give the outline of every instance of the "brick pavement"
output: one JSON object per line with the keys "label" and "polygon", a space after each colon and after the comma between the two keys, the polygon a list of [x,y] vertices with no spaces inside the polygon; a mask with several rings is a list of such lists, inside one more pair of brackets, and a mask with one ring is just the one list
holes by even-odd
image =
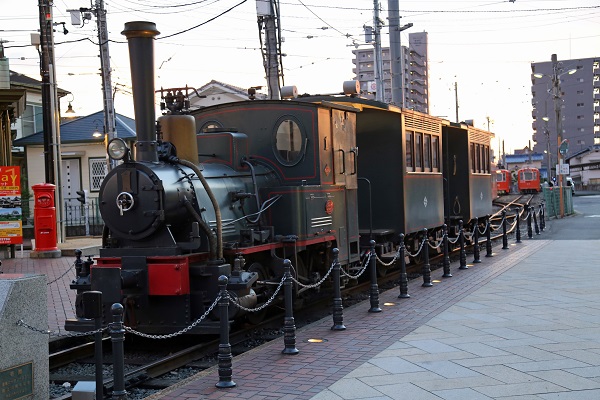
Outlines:
{"label": "brick pavement", "polygon": [[[233,359],[233,379],[237,386],[229,389],[218,389],[214,387],[218,380],[218,372],[216,366],[182,382],[178,387],[153,395],[148,399],[248,399],[252,400],[275,399],[308,399],[322,392],[373,357],[450,307],[517,264],[521,260],[548,246],[551,242],[543,240],[530,240],[504,251],[496,247],[497,252],[495,258],[484,258],[482,264],[477,264],[466,270],[457,270],[458,263],[452,263],[453,278],[441,278],[442,272],[440,268],[432,273],[432,279],[441,281],[430,288],[423,288],[420,281],[414,280],[409,283],[410,299],[398,299],[398,288],[380,294],[380,304],[394,303],[393,307],[384,306],[383,312],[374,314],[367,312],[369,305],[367,301],[344,310],[345,331],[331,331],[332,319],[326,318],[297,331],[297,347],[301,353],[292,356],[280,354],[284,347],[282,337]],[[325,396],[321,399],[388,398],[380,395],[372,397],[352,396],[342,397],[331,392],[331,396]],[[326,339],[324,343],[307,343],[308,338]]]}

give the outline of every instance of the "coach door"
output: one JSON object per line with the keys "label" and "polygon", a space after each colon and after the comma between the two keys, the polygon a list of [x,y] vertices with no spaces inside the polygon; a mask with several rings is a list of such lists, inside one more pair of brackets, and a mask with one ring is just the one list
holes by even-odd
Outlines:
{"label": "coach door", "polygon": [[333,142],[334,176],[334,183],[337,185],[345,185],[347,189],[357,189],[357,179],[358,173],[357,169],[358,159],[358,149],[356,146],[356,113],[342,110],[331,109],[331,129]]}
{"label": "coach door", "polygon": [[331,109],[331,127],[333,146],[334,172],[334,183],[337,185],[345,185],[346,215],[347,226],[337,228],[340,232],[340,239],[346,241],[345,246],[340,245],[340,257],[342,252],[341,247],[345,247],[348,251],[347,256],[349,262],[356,262],[359,258],[358,209],[357,195],[358,179],[358,173],[357,169],[358,161],[358,149],[356,145],[356,112],[335,109]]}

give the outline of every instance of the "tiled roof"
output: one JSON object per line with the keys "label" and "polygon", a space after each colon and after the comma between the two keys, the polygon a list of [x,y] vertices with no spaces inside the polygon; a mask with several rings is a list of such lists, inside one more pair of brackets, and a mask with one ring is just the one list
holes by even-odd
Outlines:
{"label": "tiled roof", "polygon": [[[104,114],[102,110],[93,114],[65,122],[60,125],[60,129],[61,143],[91,143],[98,142],[98,139],[93,137],[92,133],[97,130],[102,131],[104,123]],[[116,126],[117,136],[124,139],[130,139],[135,138],[135,120],[116,113]],[[34,134],[13,141],[13,146],[22,146],[43,144],[43,130]]]}

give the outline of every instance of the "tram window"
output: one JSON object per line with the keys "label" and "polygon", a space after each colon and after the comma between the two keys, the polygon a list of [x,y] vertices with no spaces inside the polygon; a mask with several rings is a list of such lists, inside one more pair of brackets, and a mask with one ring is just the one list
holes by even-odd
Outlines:
{"label": "tram window", "polygon": [[473,173],[476,172],[476,159],[475,144],[471,142],[470,147],[471,165],[471,169]]}
{"label": "tram window", "polygon": [[420,133],[415,133],[415,170],[418,171],[422,171],[423,164],[422,163],[422,155],[423,151],[422,134]]}
{"label": "tram window", "polygon": [[478,144],[475,145],[476,159],[476,171],[474,172],[480,173],[481,171],[481,158],[480,145]]}
{"label": "tram window", "polygon": [[431,171],[431,135],[426,134],[425,136],[424,134],[424,146],[423,159],[424,167],[427,172]]}
{"label": "tram window", "polygon": [[406,132],[405,146],[406,148],[406,165],[407,171],[413,171],[414,164],[413,163],[413,132]]}
{"label": "tram window", "polygon": [[490,151],[489,146],[485,146],[485,172],[489,174],[490,172]]}
{"label": "tram window", "polygon": [[274,135],[274,152],[277,159],[283,164],[289,166],[295,165],[300,161],[304,154],[305,148],[304,144],[306,140],[304,131],[301,128],[298,122],[290,116],[287,116],[280,119],[276,125],[276,129]]}
{"label": "tram window", "polygon": [[439,170],[439,137],[437,136],[433,136],[432,139],[432,170],[436,172]]}
{"label": "tram window", "polygon": [[214,131],[222,129],[222,125],[219,122],[215,121],[208,121],[201,126],[200,131],[201,133],[205,133]]}

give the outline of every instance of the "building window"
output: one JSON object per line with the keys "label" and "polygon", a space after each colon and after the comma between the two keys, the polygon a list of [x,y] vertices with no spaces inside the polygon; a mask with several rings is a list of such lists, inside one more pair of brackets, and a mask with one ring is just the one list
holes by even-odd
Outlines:
{"label": "building window", "polygon": [[102,184],[103,180],[106,175],[108,171],[108,166],[106,158],[90,158],[89,161],[90,187],[90,191],[94,192],[99,191]]}
{"label": "building window", "polygon": [[583,90],[579,90],[578,89],[577,94],[582,94],[580,95],[584,94],[584,91]]}
{"label": "building window", "polygon": [[585,117],[583,115],[579,115],[578,114],[577,119],[582,119]]}
{"label": "building window", "polygon": [[584,103],[577,103],[577,107],[583,107],[584,105]]}

